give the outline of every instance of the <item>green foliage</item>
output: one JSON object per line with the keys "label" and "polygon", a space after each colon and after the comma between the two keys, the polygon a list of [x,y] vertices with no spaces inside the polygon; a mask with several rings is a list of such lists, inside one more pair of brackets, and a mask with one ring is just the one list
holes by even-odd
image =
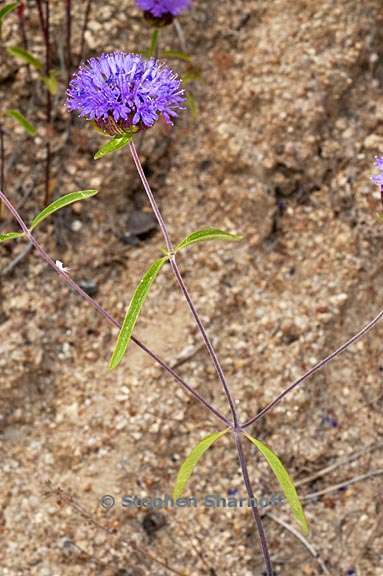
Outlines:
{"label": "green foliage", "polygon": [[191,56],[184,52],[180,50],[167,49],[169,50],[165,50],[160,53],[160,57],[170,59],[176,59],[187,62],[191,62]]}
{"label": "green foliage", "polygon": [[30,136],[34,136],[35,135],[37,131],[36,129],[21,112],[15,109],[11,109],[6,112],[7,115],[15,120]]}
{"label": "green foliage", "polygon": [[8,233],[0,234],[0,243],[3,242],[22,237],[24,234],[21,232],[10,232]]}
{"label": "green foliage", "polygon": [[173,492],[173,498],[176,499],[182,496],[187,483],[200,459],[207,450],[221,437],[228,432],[228,428],[222,431],[213,433],[202,439],[187,457],[182,464],[179,470]]}
{"label": "green foliage", "polygon": [[298,523],[303,534],[307,535],[309,531],[308,525],[305,517],[304,512],[293,482],[282,462],[279,458],[269,447],[259,440],[245,433],[246,438],[255,445],[262,454],[268,463],[277,479],[291,508],[293,514]]}
{"label": "green foliage", "polygon": [[7,4],[2,8],[0,10],[0,30],[2,25],[2,24],[7,15],[8,15],[17,8],[18,4],[18,2],[15,2]]}
{"label": "green foliage", "polygon": [[91,197],[95,195],[99,191],[92,189],[88,190],[73,192],[58,198],[41,211],[40,213],[36,215],[32,221],[30,228],[31,231],[37,227],[43,221],[49,216],[60,209],[69,205],[75,202],[83,200]]}
{"label": "green foliage", "polygon": [[[70,193],[59,198],[54,201],[45,208],[38,214],[33,219],[29,229],[32,231],[49,216],[60,209],[69,205],[77,201],[80,201],[91,197],[97,194],[97,190],[87,190]],[[4,242],[10,240],[23,237],[25,233],[19,232],[8,232],[10,233],[0,234],[0,242]]]}
{"label": "green foliage", "polygon": [[112,369],[116,368],[121,361],[125,353],[131,338],[132,333],[142,307],[152,284],[163,266],[168,259],[168,257],[163,257],[153,263],[144,275],[134,293],[125,316],[112,357],[110,361],[109,368]]}
{"label": "green foliage", "polygon": [[58,88],[58,71],[56,70],[50,70],[48,75],[44,77],[44,75],[40,77],[41,80],[45,85],[48,91],[54,96],[57,94]]}
{"label": "green foliage", "polygon": [[16,47],[8,47],[7,49],[8,53],[15,57],[17,59],[22,61],[23,63],[28,64],[35,68],[36,70],[41,71],[43,68],[43,63],[36,57],[29,52],[20,47],[14,46]]}
{"label": "green foliage", "polygon": [[134,134],[139,130],[132,127],[129,131],[121,135],[116,135],[101,147],[94,156],[94,159],[100,159],[106,155],[121,149],[128,145],[132,141]]}
{"label": "green foliage", "polygon": [[217,240],[234,241],[238,241],[242,240],[242,236],[237,235],[226,232],[219,229],[213,228],[208,228],[193,233],[188,236],[174,248],[176,252],[182,249],[190,246],[196,243],[207,241]]}

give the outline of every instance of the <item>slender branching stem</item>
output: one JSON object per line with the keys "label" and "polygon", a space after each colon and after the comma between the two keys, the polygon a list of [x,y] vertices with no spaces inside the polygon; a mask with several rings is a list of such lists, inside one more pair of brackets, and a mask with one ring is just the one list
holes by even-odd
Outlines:
{"label": "slender branching stem", "polygon": [[[39,256],[59,275],[62,280],[78,294],[81,298],[87,302],[101,315],[113,325],[121,330],[121,324],[106,310],[96,301],[85,292],[81,288],[66,272],[62,270],[46,252],[30,231],[16,209],[0,189],[0,199],[12,214],[27,238],[34,246]],[[132,337],[133,342],[145,352],[154,360],[166,371],[176,379],[178,383],[182,385],[184,389],[203,405],[227,427],[231,427],[230,421],[188,384],[168,365],[156,354],[149,349],[146,345],[136,338]]]}
{"label": "slender branching stem", "polygon": [[273,576],[273,572],[270,554],[268,545],[261,517],[255,504],[255,499],[250,480],[246,460],[242,443],[242,430],[233,430],[233,433],[235,441],[242,474],[251,506],[252,513],[257,526],[260,543],[267,571],[267,576]]}
{"label": "slender branching stem", "polygon": [[299,385],[304,382],[318,371],[328,364],[338,356],[345,351],[354,343],[360,339],[376,326],[379,321],[383,319],[383,309],[368,323],[342,345],[322,360],[317,363],[302,376],[290,385],[265,407],[255,416],[251,418],[242,425],[243,429],[251,425],[267,414],[274,407],[288,394]]}
{"label": "slender branching stem", "polygon": [[[233,420],[231,427],[234,433],[239,460],[244,481],[250,499],[254,503],[254,496],[249,478],[246,462],[241,441],[242,428],[240,425],[234,399],[231,392],[223,372],[221,365],[194,304],[187,288],[184,282],[176,261],[174,250],[167,228],[144,172],[134,144],[132,141],[129,145],[132,156],[134,162],[149,200],[151,206],[158,221],[168,251],[170,255],[170,263],[174,274],[188,304],[192,314],[198,327],[224,389],[226,397],[230,406]],[[252,512],[258,531],[267,572],[267,576],[273,576],[271,561],[266,538],[261,518],[256,508],[252,506]]]}
{"label": "slender branching stem", "polygon": [[239,420],[234,400],[217,355],[209,338],[195,306],[184,282],[176,261],[174,250],[167,228],[159,208],[150,187],[141,164],[137,151],[132,141],[129,146],[132,157],[149,200],[150,204],[157,219],[163,236],[165,241],[166,247],[170,255],[170,263],[174,274],[188,304],[205,344],[224,389],[232,414],[234,427],[239,427]]}

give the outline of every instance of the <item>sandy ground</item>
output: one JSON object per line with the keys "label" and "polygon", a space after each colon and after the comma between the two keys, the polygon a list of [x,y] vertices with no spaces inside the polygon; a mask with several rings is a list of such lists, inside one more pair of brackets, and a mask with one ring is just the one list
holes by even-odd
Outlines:
{"label": "sandy ground", "polygon": [[[200,227],[215,226],[244,235],[244,242],[191,248],[179,258],[184,277],[216,347],[244,419],[254,414],[312,365],[346,340],[381,310],[383,299],[383,275],[379,257],[383,231],[374,214],[380,209],[378,191],[369,181],[375,155],[383,152],[382,3],[378,0],[296,0],[212,0],[195,2],[194,10],[180,19],[191,55],[201,70],[201,80],[191,85],[200,110],[196,121],[187,112],[171,132],[161,125],[146,134],[140,155],[175,241]],[[0,576],[150,575],[262,576],[264,570],[255,529],[249,510],[192,508],[154,511],[121,507],[122,495],[160,497],[171,492],[179,465],[198,440],[221,426],[133,344],[120,368],[111,372],[106,368],[118,333],[60,282],[36,255],[30,252],[11,272],[2,273],[0,288],[0,427],[1,433],[0,530]],[[281,521],[295,527],[288,506],[278,506],[264,520],[277,575],[383,576],[382,483],[383,466],[382,371],[380,352],[383,326],[379,327],[291,395],[250,431],[274,448],[298,483],[302,498],[326,490],[326,494],[308,498],[304,508],[310,525],[309,551]],[[96,299],[121,320],[143,270],[160,254],[161,236],[155,228],[132,243],[137,215],[148,214],[147,203],[127,151],[96,162],[91,157],[103,139],[77,118],[70,130],[63,102],[64,76],[56,99],[52,187],[56,195],[96,186],[101,191],[93,199],[68,209],[42,226],[37,235],[49,253],[71,268],[71,276],[94,290]],[[225,398],[168,266],[154,284],[135,333],[213,403],[227,413]],[[33,141],[7,119],[4,126],[13,136],[6,140],[6,190],[27,220],[40,209],[43,196],[43,93],[37,82],[27,90],[25,69],[3,54],[0,67],[1,109],[18,106],[40,129]],[[95,1],[86,38],[88,55],[114,49],[145,49],[150,37],[131,1]],[[201,499],[208,493],[245,496],[233,442],[228,435],[202,459],[186,493]],[[246,451],[256,496],[278,493],[278,485],[262,459],[250,445]],[[25,247],[21,241],[0,247],[0,270],[4,270]],[[52,13],[55,45],[61,55],[64,37],[61,8]],[[43,54],[35,12],[30,8],[30,49]],[[177,35],[172,27],[161,32],[161,46],[179,48]],[[83,3],[75,3],[74,52],[78,49]],[[5,45],[19,43],[17,27],[10,20],[4,27]],[[104,511],[99,500],[105,494],[115,497],[115,507]],[[13,229],[15,224],[3,219],[0,232]],[[361,477],[340,491],[333,486]]]}

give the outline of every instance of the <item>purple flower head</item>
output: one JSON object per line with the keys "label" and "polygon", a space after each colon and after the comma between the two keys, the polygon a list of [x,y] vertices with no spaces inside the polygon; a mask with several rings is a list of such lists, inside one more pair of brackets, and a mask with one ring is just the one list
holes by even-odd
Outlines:
{"label": "purple flower head", "polygon": [[191,0],[136,0],[138,7],[146,13],[148,13],[155,18],[163,18],[165,15],[174,17],[179,15],[187,9],[188,9],[191,3]]}
{"label": "purple flower head", "polygon": [[172,70],[153,59],[148,60],[138,55],[121,52],[103,53],[100,57],[90,59],[85,65],[81,66],[70,82],[67,92],[67,106],[70,111],[78,111],[80,116],[95,121],[100,128],[111,134],[118,134],[128,130],[134,126],[137,130],[153,126],[161,114],[168,124],[172,124],[172,118],[177,116],[176,109],[182,109],[185,101],[184,92],[179,78]]}
{"label": "purple flower head", "polygon": [[376,168],[380,170],[380,174],[374,175],[370,178],[374,183],[378,185],[383,186],[383,157],[376,157],[375,160],[375,164]]}

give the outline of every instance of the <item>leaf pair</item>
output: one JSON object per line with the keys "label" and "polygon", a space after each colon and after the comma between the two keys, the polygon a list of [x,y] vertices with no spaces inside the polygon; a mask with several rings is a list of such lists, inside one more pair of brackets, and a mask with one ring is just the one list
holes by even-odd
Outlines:
{"label": "leaf pair", "polygon": [[[308,526],[302,506],[292,479],[278,456],[264,443],[244,432],[245,437],[254,444],[266,460],[278,481],[291,508],[293,514],[301,529],[302,533],[307,535],[309,531]],[[188,481],[201,457],[217,440],[227,433],[229,429],[211,434],[202,439],[183,462],[179,470],[173,492],[173,498],[176,499],[181,497]]]}
{"label": "leaf pair", "polygon": [[[169,259],[172,256],[165,251],[165,256],[152,264],[143,277],[136,289],[128,307],[108,368],[113,369],[117,367],[123,358],[129,344],[136,323],[140,312],[151,287],[155,279],[163,266]],[[233,241],[242,240],[241,236],[236,235],[213,228],[196,231],[188,236],[176,246],[174,252],[181,250],[199,242],[214,240],[229,240]]]}
{"label": "leaf pair", "polygon": [[[49,216],[60,209],[69,205],[75,202],[89,198],[95,195],[98,191],[93,189],[73,192],[58,198],[50,204],[35,216],[32,221],[29,230],[32,231],[39,225]],[[24,236],[24,232],[8,232],[10,233],[0,234],[0,242],[3,242]]]}

